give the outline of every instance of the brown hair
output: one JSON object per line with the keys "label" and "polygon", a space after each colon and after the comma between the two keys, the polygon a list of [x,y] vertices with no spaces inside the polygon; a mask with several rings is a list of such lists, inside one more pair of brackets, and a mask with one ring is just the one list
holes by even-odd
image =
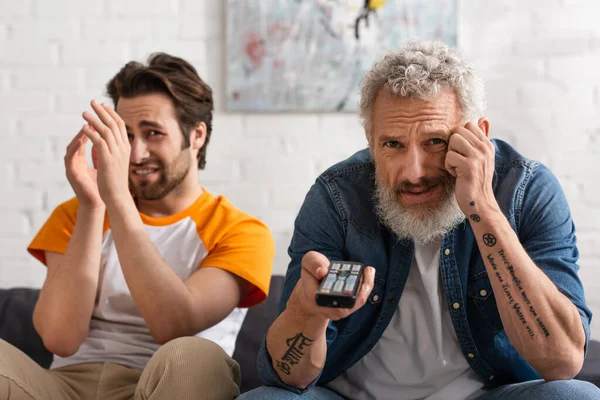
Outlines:
{"label": "brown hair", "polygon": [[163,93],[170,97],[174,105],[178,122],[184,138],[184,148],[190,147],[190,131],[201,122],[206,123],[206,138],[203,146],[198,153],[198,169],[204,169],[206,162],[206,150],[212,130],[212,115],[213,107],[212,90],[200,77],[194,67],[183,59],[163,53],[155,53],[149,56],[147,65],[133,61],[126,64],[107,84],[107,92],[113,101],[115,108],[121,97],[128,98],[154,93]]}

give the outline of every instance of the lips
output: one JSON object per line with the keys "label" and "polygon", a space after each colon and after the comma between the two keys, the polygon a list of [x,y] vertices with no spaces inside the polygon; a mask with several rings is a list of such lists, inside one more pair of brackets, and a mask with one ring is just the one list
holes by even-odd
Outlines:
{"label": "lips", "polygon": [[154,168],[151,168],[147,169],[141,169],[133,170],[132,172],[134,175],[143,176],[149,175],[158,171],[159,170]]}
{"label": "lips", "polygon": [[425,193],[429,191],[435,187],[435,186],[436,185],[425,188],[421,188],[412,190],[403,190],[402,193],[414,194],[416,195]]}
{"label": "lips", "polygon": [[400,195],[404,203],[408,204],[412,204],[421,203],[432,201],[440,195],[436,190],[439,185],[434,185],[426,188],[413,188],[410,190],[401,190]]}

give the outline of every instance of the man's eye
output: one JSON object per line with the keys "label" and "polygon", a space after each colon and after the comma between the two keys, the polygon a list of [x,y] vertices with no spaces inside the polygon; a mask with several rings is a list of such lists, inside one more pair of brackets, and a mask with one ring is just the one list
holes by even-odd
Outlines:
{"label": "man's eye", "polygon": [[151,136],[156,136],[160,134],[160,132],[156,131],[152,130],[154,131],[149,131],[148,135]]}
{"label": "man's eye", "polygon": [[384,146],[391,148],[396,148],[400,146],[400,142],[392,140],[393,141],[386,141],[384,144]]}
{"label": "man's eye", "polygon": [[436,145],[443,144],[447,143],[443,140],[438,138],[435,138],[431,139],[431,144]]}
{"label": "man's eye", "polygon": [[127,134],[127,137],[129,141],[132,141],[133,139],[133,135],[131,134]]}

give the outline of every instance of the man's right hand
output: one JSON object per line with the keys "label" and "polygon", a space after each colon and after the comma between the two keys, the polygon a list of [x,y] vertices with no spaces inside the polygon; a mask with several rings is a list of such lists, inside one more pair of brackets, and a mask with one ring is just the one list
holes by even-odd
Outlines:
{"label": "man's right hand", "polygon": [[[74,138],[67,147],[66,154],[64,158],[67,178],[76,195],[81,206],[86,206],[92,208],[104,207],[104,204],[100,196],[96,179],[97,173],[96,169],[89,166],[86,160],[85,151],[86,143],[89,139],[83,132],[83,128]],[[94,160],[94,155],[91,156]]]}
{"label": "man's right hand", "polygon": [[306,253],[302,260],[302,266],[301,277],[294,289],[286,307],[302,318],[330,320],[337,320],[345,318],[360,308],[364,305],[374,285],[375,269],[372,267],[365,268],[363,275],[363,281],[354,306],[352,309],[322,307],[317,305],[315,296],[321,281],[327,274],[330,263],[326,256],[314,251]]}

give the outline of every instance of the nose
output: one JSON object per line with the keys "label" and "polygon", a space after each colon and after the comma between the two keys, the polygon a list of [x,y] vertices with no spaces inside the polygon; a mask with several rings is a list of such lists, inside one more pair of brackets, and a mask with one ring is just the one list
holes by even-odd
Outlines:
{"label": "nose", "polygon": [[406,155],[404,169],[404,179],[414,184],[419,184],[425,176],[425,168],[424,164],[426,156],[423,151],[423,150],[414,145],[408,148]]}
{"label": "nose", "polygon": [[144,140],[135,136],[134,138],[130,140],[131,145],[130,162],[133,164],[140,164],[149,157],[148,147]]}

